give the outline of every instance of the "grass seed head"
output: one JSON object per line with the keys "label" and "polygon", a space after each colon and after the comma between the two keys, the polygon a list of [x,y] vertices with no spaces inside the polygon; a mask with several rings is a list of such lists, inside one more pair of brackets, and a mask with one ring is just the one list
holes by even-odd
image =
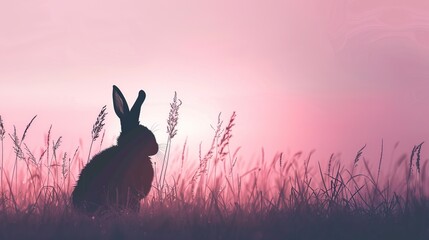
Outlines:
{"label": "grass seed head", "polygon": [[106,106],[107,105],[103,106],[96,120],[96,121],[93,126],[92,133],[91,131],[92,137],[92,141],[94,141],[98,138],[100,133],[104,126],[105,117],[107,114],[106,110]]}
{"label": "grass seed head", "polygon": [[173,101],[174,102],[170,103],[170,109],[169,116],[167,120],[167,132],[169,136],[170,140],[171,139],[177,134],[177,130],[176,128],[178,123],[179,113],[179,109],[182,104],[182,102],[181,100],[177,98],[177,93],[175,92],[174,96]]}
{"label": "grass seed head", "polygon": [[230,140],[232,137],[232,129],[235,124],[234,121],[235,121],[236,113],[235,111],[234,111],[227,126],[226,127],[223,133],[223,135],[220,142],[218,146],[219,150],[219,156],[220,160],[223,160],[226,155],[228,154],[227,149],[226,149],[229,144]]}
{"label": "grass seed head", "polygon": [[5,131],[4,125],[3,122],[1,115],[0,116],[0,140],[3,140],[4,139]]}
{"label": "grass seed head", "polygon": [[37,116],[36,114],[27,125],[23,133],[21,140],[21,142],[23,142],[25,138],[30,127]]}
{"label": "grass seed head", "polygon": [[366,145],[366,144],[358,151],[354,160],[354,166],[357,166],[358,162],[359,161],[364,149],[365,149]]}
{"label": "grass seed head", "polygon": [[20,159],[25,159],[25,157],[23,151],[21,147],[21,141],[20,141],[18,136],[17,135],[16,128],[14,125],[14,131],[12,135],[10,133],[9,135],[13,143],[13,147],[16,157]]}
{"label": "grass seed head", "polygon": [[67,162],[67,153],[64,153],[62,160],[62,174],[64,178],[66,178],[69,172],[67,171],[69,170],[68,166],[71,160],[69,159]]}

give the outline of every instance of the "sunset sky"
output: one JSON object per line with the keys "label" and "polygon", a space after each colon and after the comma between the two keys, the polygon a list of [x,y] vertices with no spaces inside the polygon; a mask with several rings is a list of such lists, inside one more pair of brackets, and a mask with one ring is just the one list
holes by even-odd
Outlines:
{"label": "sunset sky", "polygon": [[[193,155],[197,156],[200,142],[207,150],[212,132],[210,125],[214,125],[220,111],[226,124],[233,111],[237,112],[236,126],[233,131],[232,148],[242,146],[242,154],[248,158],[257,158],[262,146],[269,157],[280,151],[291,152],[316,150],[315,160],[328,159],[331,153],[341,153],[344,158],[352,160],[357,150],[367,143],[367,159],[377,159],[382,138],[390,154],[397,140],[401,142],[398,152],[411,151],[413,145],[429,140],[429,0],[359,0],[353,1],[329,0],[229,1],[225,0],[149,1],[76,0],[72,1],[35,0],[31,1],[2,1],[0,5],[0,113],[9,132],[16,126],[21,133],[33,115],[38,115],[29,136],[32,147],[40,147],[51,123],[54,136],[63,136],[64,151],[72,152],[81,139],[84,144],[89,144],[92,125],[101,107],[107,105],[108,110],[105,146],[113,144],[121,129],[113,110],[111,95],[113,83],[120,88],[129,102],[134,102],[141,88],[148,94],[141,113],[141,123],[153,130],[160,144],[166,144],[165,131],[170,102],[176,91],[183,104],[180,113],[178,137],[173,144],[180,150],[186,137]],[[423,157],[429,153],[423,145]]]}

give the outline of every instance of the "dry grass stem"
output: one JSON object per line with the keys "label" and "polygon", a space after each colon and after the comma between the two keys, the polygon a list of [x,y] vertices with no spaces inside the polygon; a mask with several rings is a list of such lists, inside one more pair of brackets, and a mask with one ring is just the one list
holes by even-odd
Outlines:
{"label": "dry grass stem", "polygon": [[4,138],[4,136],[6,132],[4,127],[3,120],[0,114],[0,140],[3,140]]}
{"label": "dry grass stem", "polygon": [[1,157],[0,182],[0,188],[1,186],[0,193],[3,188],[3,183],[4,165],[4,143],[3,141],[5,137],[5,133],[6,133],[5,129],[1,115],[0,116],[0,132],[1,150]]}
{"label": "dry grass stem", "polygon": [[87,163],[89,162],[91,154],[91,152],[93,144],[99,136],[100,133],[104,126],[105,117],[107,114],[106,110],[106,106],[107,105],[103,106],[98,115],[96,121],[93,125],[93,127],[91,133],[91,142],[90,147],[88,153]]}
{"label": "dry grass stem", "polygon": [[176,128],[178,123],[179,113],[179,109],[182,104],[182,102],[181,100],[177,98],[177,93],[175,92],[174,96],[173,101],[174,102],[170,103],[170,109],[169,116],[167,120],[167,132],[170,139],[175,138],[173,137],[177,134],[177,130]]}
{"label": "dry grass stem", "polygon": [[179,116],[179,109],[182,104],[181,100],[177,98],[177,93],[175,92],[172,103],[170,103],[170,110],[169,115],[167,121],[167,131],[168,137],[164,156],[162,165],[161,170],[159,174],[159,180],[158,184],[159,184],[158,188],[161,196],[165,183],[166,174],[167,170],[170,156],[171,147],[171,143],[172,139],[176,136],[177,132],[177,128]]}

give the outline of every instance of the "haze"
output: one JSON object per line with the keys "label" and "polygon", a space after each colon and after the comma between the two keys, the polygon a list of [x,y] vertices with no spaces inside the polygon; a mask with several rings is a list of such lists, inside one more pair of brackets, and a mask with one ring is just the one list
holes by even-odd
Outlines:
{"label": "haze", "polygon": [[243,146],[242,155],[250,159],[257,158],[263,146],[269,157],[280,151],[291,152],[316,150],[316,160],[327,160],[330,154],[341,152],[346,161],[351,160],[362,145],[367,144],[366,156],[377,160],[382,138],[389,152],[399,140],[399,152],[410,151],[414,145],[428,139],[429,91],[429,1],[339,1],[335,0],[319,1],[192,1],[67,1],[30,1],[3,1],[0,10],[0,113],[9,132],[13,130],[13,123],[22,131],[33,115],[38,115],[31,137],[34,148],[42,144],[44,136],[52,123],[55,136],[63,136],[65,151],[73,151],[80,138],[85,144],[90,142],[90,132],[98,112],[104,104],[108,106],[106,146],[113,144],[120,128],[111,103],[112,84],[118,85],[129,102],[134,101],[140,88],[147,92],[147,99],[142,108],[141,122],[153,130],[162,144],[166,141],[165,127],[171,99],[176,91],[183,104],[180,113],[178,137],[173,142],[179,150],[187,137],[190,152],[197,157],[200,142],[206,147],[220,111],[226,123],[233,110],[237,112],[236,126],[233,131],[232,148]]}

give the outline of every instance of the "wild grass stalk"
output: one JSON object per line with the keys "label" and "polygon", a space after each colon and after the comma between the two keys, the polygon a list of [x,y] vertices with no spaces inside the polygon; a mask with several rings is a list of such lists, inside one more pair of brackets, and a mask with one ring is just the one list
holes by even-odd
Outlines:
{"label": "wild grass stalk", "polygon": [[23,159],[24,157],[24,155],[20,146],[21,144],[16,132],[16,128],[14,125],[14,131],[12,135],[10,133],[9,136],[12,141],[14,146],[13,147],[15,154],[15,159],[13,169],[12,171],[11,184],[13,188],[13,182],[15,178],[16,185],[16,189],[15,187],[16,192],[18,189],[17,182],[17,171],[18,159]]}
{"label": "wild grass stalk", "polygon": [[235,125],[236,112],[234,111],[231,116],[227,126],[225,128],[221,139],[217,146],[218,150],[218,156],[216,160],[219,161],[224,161],[225,158],[228,153],[229,155],[229,151],[227,149],[229,146],[230,140],[232,137],[232,129]]}
{"label": "wild grass stalk", "polygon": [[58,173],[57,169],[59,165],[57,161],[57,151],[59,148],[61,144],[62,140],[62,136],[60,136],[56,141],[52,141],[52,154],[51,159],[47,168],[48,170],[47,175],[48,173],[47,182],[47,186],[49,186],[49,178],[52,171],[54,168],[52,176],[53,175],[55,175],[54,179],[53,177],[53,182],[51,186],[55,186],[58,179]]}
{"label": "wild grass stalk", "polygon": [[[14,165],[12,171],[12,175],[10,181],[7,178],[9,187],[9,192],[12,197],[13,197],[14,193],[14,191],[13,186],[15,181],[15,193],[18,193],[19,190],[18,185],[18,159],[26,161],[25,160],[25,156],[23,151],[21,147],[26,137],[28,131],[30,127],[37,115],[35,115],[27,125],[20,140],[18,136],[17,135],[16,127],[14,125],[14,130],[13,134],[8,134],[11,139],[13,143],[13,147],[15,154],[15,158]],[[14,205],[15,209],[18,209],[18,206]],[[14,203],[16,203],[15,200]]]}
{"label": "wild grass stalk", "polygon": [[1,115],[0,116],[0,133],[1,149],[2,153],[1,154],[1,168],[0,177],[1,181],[0,188],[0,193],[2,193],[4,188],[3,187],[3,183],[4,165],[4,137],[6,132],[4,126],[3,121]]}
{"label": "wild grass stalk", "polygon": [[216,144],[222,133],[222,126],[223,122],[220,117],[222,113],[219,113],[216,127],[211,126],[214,131],[214,133],[210,147],[206,154],[202,158],[202,143],[200,143],[199,148],[199,165],[196,170],[192,177],[190,182],[191,188],[191,195],[194,195],[195,185],[197,184],[197,180],[200,179],[200,183],[202,183],[201,178],[199,177],[205,176],[203,175],[207,173],[207,168],[209,160],[212,158],[215,152]]}
{"label": "wild grass stalk", "polygon": [[366,144],[360,149],[359,149],[355,157],[353,164],[352,171],[352,176],[355,168],[356,167],[357,167],[359,161],[362,155],[364,148],[365,150],[366,145]]}
{"label": "wild grass stalk", "polygon": [[101,152],[102,148],[102,146],[104,139],[106,130],[104,128],[103,133],[101,139],[99,148],[99,152]]}
{"label": "wild grass stalk", "polygon": [[167,132],[168,136],[166,146],[165,152],[161,169],[159,179],[159,184],[160,184],[159,188],[161,192],[162,193],[165,182],[166,174],[168,166],[169,158],[170,158],[171,144],[172,139],[176,136],[177,132],[177,128],[179,116],[179,109],[182,104],[181,100],[177,98],[177,93],[175,92],[172,103],[170,103],[170,109],[169,116],[167,120]]}
{"label": "wild grass stalk", "polygon": [[[40,157],[40,159],[43,159],[44,155],[46,158],[46,164],[44,164],[46,168],[47,172],[47,176],[48,176],[45,181],[43,173],[43,171],[40,171],[42,179],[43,178],[46,183],[43,184],[45,192],[44,197],[47,198],[47,192],[48,190],[46,186],[49,186],[49,176],[51,171],[50,169],[51,165],[50,160],[50,141],[51,139],[52,123],[49,128],[46,136],[45,149],[42,153]],[[43,165],[41,162],[40,169],[42,169]]]}
{"label": "wild grass stalk", "polygon": [[220,156],[220,151],[222,139],[222,135],[226,134],[225,133],[225,129],[222,129],[223,121],[222,119],[221,121],[221,113],[219,113],[218,118],[218,120],[216,128],[212,126],[211,127],[215,132],[213,140],[215,140],[211,143],[214,143],[212,155],[208,158],[207,157],[206,165],[210,165],[209,161],[213,158],[213,162],[212,171],[210,171],[210,176],[208,170],[211,168],[206,166],[207,170],[205,170],[205,177],[202,179],[204,180],[203,184],[206,185],[210,178],[216,178],[217,174],[218,163],[221,155]]}
{"label": "wild grass stalk", "polygon": [[70,166],[71,158],[68,158],[67,153],[67,152],[63,154],[61,168],[62,180],[62,188],[65,189],[66,185],[66,180],[68,176],[70,173]]}
{"label": "wild grass stalk", "polygon": [[31,164],[38,166],[37,161],[34,155],[29,148],[25,142],[24,144],[23,142],[25,151],[27,154],[27,159],[24,159],[27,169],[27,173],[30,175],[30,179],[31,185],[33,187],[33,191],[35,194],[36,190],[36,184],[34,180],[35,175],[31,169]]}
{"label": "wild grass stalk", "polygon": [[[408,173],[406,177],[406,204],[408,209],[408,204],[411,198],[412,193],[410,192],[413,190],[415,190],[411,188],[411,178],[413,171],[413,167],[415,164],[417,171],[417,173],[420,174],[420,160],[421,156],[420,155],[422,146],[424,142],[414,146],[411,153],[408,169]],[[414,158],[416,159],[414,164]]]}
{"label": "wild grass stalk", "polygon": [[[231,116],[227,126],[225,128],[222,132],[222,136],[219,141],[216,148],[217,152],[214,163],[214,178],[217,178],[217,167],[219,162],[223,162],[223,168],[224,166],[223,172],[226,174],[228,173],[227,166],[226,156],[229,156],[229,165],[230,175],[227,175],[225,177],[231,176],[231,181],[234,181],[233,177],[232,179],[233,174],[234,162],[236,161],[235,156],[232,156],[230,152],[230,141],[233,135],[232,134],[232,130],[235,125],[236,112],[234,111]],[[215,184],[215,188],[219,188],[219,184]]]}
{"label": "wild grass stalk", "polygon": [[379,179],[381,168],[382,161],[383,157],[384,147],[384,142],[382,138],[381,145],[381,149],[379,161],[377,174],[377,178],[376,182],[378,186]]}
{"label": "wild grass stalk", "polygon": [[[105,117],[107,114],[106,110],[106,106],[107,105],[103,106],[97,118],[95,123],[93,124],[93,128],[91,134],[91,140],[90,147],[88,153],[87,163],[89,162],[91,154],[91,152],[93,144],[99,136],[100,133],[104,126]],[[103,135],[104,137],[104,134]]]}
{"label": "wild grass stalk", "polygon": [[[70,190],[71,182],[71,180],[74,175],[72,173],[72,166],[75,161],[78,158],[79,148],[78,146],[74,152],[73,156],[70,160],[68,166],[68,181],[67,185],[68,184],[66,189],[69,190]],[[78,164],[79,166],[79,163]]]}
{"label": "wild grass stalk", "polygon": [[185,154],[187,153],[187,139],[186,137],[183,147],[181,157],[180,171],[180,175],[182,175],[184,166],[185,156],[186,158]]}

